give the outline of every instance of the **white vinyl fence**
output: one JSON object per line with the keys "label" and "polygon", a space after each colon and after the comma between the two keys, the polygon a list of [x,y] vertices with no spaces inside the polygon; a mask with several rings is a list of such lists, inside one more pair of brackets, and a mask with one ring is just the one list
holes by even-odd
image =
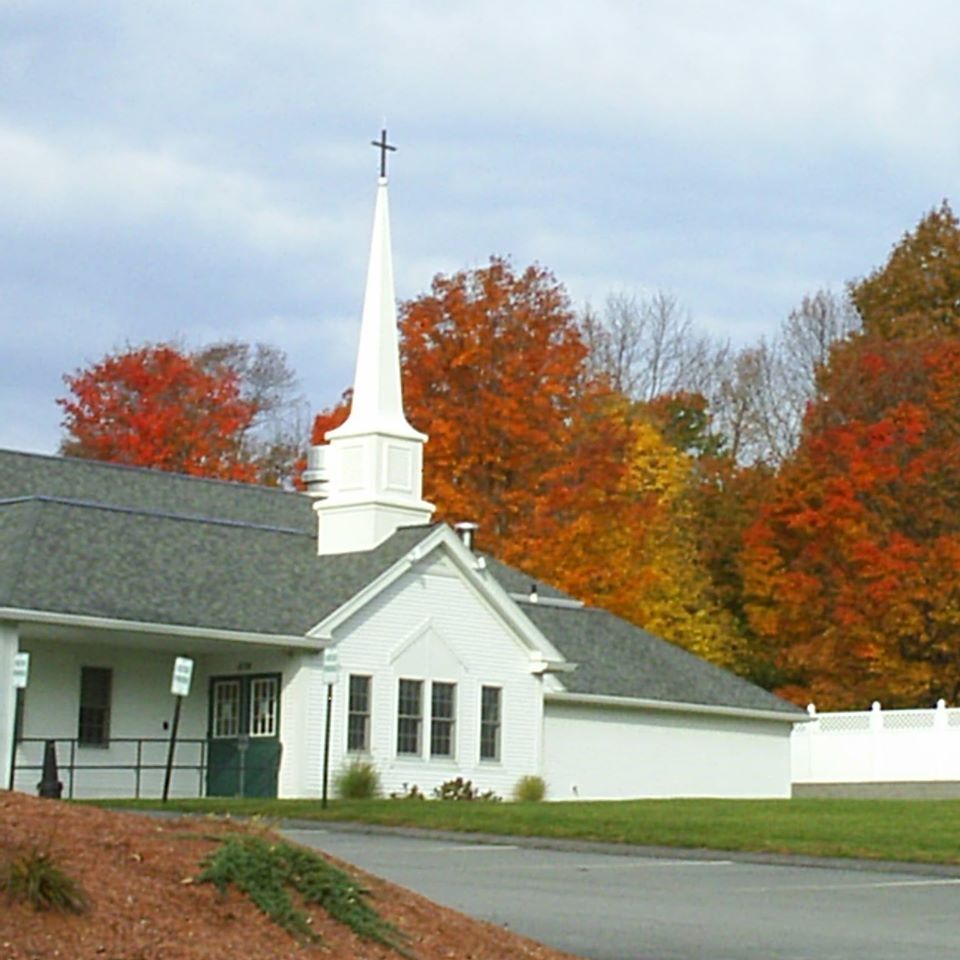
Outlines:
{"label": "white vinyl fence", "polygon": [[812,705],[807,708],[812,721],[795,725],[791,740],[792,762],[792,778],[794,785],[827,784],[960,781],[960,708],[947,709],[942,699],[935,709],[882,710],[879,703],[874,703],[871,711],[818,714]]}

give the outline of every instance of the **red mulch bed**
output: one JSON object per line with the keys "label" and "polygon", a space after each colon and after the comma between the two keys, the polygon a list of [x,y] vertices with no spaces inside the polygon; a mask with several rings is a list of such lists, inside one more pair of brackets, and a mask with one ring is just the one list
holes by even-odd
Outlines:
{"label": "red mulch bed", "polygon": [[[252,828],[206,819],[159,820],[0,791],[0,866],[12,855],[34,848],[49,852],[57,864],[80,884],[91,903],[87,913],[80,916],[37,910],[0,895],[0,960],[69,958],[75,960],[270,960],[321,958],[393,960],[399,955],[385,947],[362,940],[319,908],[310,910],[313,928],[323,938],[320,944],[300,945],[234,889],[222,897],[213,885],[195,883],[202,859],[217,847],[212,837],[226,831]],[[570,956],[440,906],[405,889],[345,867],[370,890],[376,910],[408,936],[411,952],[421,960],[528,958],[532,960],[570,960]]]}

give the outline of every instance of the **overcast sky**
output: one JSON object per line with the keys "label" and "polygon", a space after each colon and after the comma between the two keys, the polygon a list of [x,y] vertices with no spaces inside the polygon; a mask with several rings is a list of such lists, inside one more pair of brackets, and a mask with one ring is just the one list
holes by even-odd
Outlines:
{"label": "overcast sky", "polygon": [[61,376],[128,344],[177,339],[191,347],[226,338],[268,342],[285,349],[314,410],[334,400],[351,381],[377,172],[376,138],[384,118],[399,151],[390,158],[391,210],[398,297],[426,291],[434,274],[483,264],[494,253],[550,267],[577,304],[600,304],[610,291],[673,293],[703,330],[746,344],[772,332],[806,293],[843,284],[881,264],[896,240],[944,197],[957,201],[960,172],[960,6],[950,2],[886,0],[664,0],[337,2],[329,0],[5,0],[0,6],[0,446],[53,453],[60,437]]}

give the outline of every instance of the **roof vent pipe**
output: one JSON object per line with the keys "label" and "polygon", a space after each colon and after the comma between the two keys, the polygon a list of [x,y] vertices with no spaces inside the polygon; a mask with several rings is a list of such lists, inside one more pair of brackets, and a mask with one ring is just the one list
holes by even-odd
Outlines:
{"label": "roof vent pipe", "polygon": [[539,603],[538,589],[536,583],[531,583],[529,590],[529,602],[534,603]]}
{"label": "roof vent pipe", "polygon": [[307,467],[301,475],[308,495],[317,499],[326,499],[328,496],[329,472],[326,461],[327,445],[312,445],[307,448]]}
{"label": "roof vent pipe", "polygon": [[455,524],[454,528],[463,543],[468,549],[473,550],[473,545],[474,533],[478,528],[479,524],[469,521],[460,521]]}

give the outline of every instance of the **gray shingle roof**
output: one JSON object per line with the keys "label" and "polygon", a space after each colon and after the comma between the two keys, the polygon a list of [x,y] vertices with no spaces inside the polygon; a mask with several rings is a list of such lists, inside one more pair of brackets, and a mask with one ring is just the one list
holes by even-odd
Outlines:
{"label": "gray shingle roof", "polygon": [[318,558],[314,535],[287,529],[220,521],[208,521],[48,499],[0,503],[0,606],[76,615],[270,634],[301,636],[407,553],[429,530],[425,527],[402,529],[373,551]]}
{"label": "gray shingle roof", "polygon": [[139,511],[150,511],[263,524],[315,533],[316,525],[310,498],[302,494],[248,484],[226,482],[102,462],[0,450],[0,500],[39,496],[127,507]]}
{"label": "gray shingle roof", "polygon": [[635,698],[801,714],[798,708],[726,670],[709,663],[679,647],[657,637],[606,611],[587,607],[578,609],[555,607],[544,604],[522,604],[523,611],[577,669],[570,674],[562,674],[560,679],[569,692]]}
{"label": "gray shingle roof", "polygon": [[[56,613],[299,637],[336,610],[420,543],[436,525],[403,528],[373,551],[321,557],[316,554],[316,523],[310,498],[300,494],[94,462],[0,451],[0,606]],[[562,680],[570,692],[791,712],[798,710],[778,698],[602,610],[523,603],[520,608],[567,659],[580,665]],[[526,595],[534,582],[541,598],[569,599],[565,593],[487,556],[487,570],[507,592]]]}

